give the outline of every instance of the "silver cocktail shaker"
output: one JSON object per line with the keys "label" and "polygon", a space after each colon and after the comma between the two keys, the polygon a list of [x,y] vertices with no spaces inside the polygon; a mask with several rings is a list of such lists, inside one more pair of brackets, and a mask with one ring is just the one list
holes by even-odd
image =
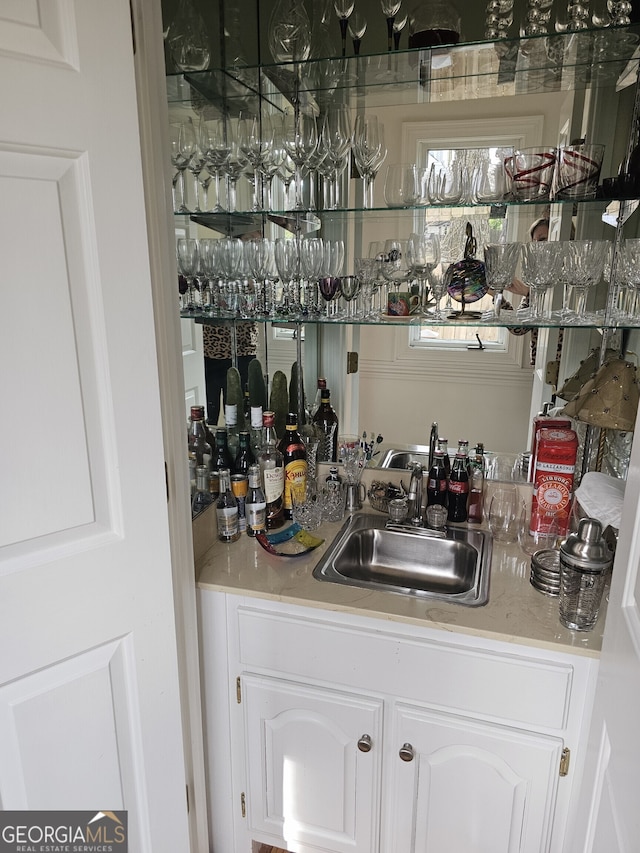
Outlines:
{"label": "silver cocktail shaker", "polygon": [[577,533],[571,534],[562,545],[560,551],[561,577],[559,613],[562,624],[573,630],[587,631],[592,630],[597,620],[608,570],[612,567],[613,557],[602,535],[602,526],[598,520],[584,517],[579,524]]}

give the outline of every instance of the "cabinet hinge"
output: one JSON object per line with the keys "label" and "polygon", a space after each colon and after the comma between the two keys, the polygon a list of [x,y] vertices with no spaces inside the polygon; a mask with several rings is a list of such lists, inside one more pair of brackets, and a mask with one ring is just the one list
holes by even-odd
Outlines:
{"label": "cabinet hinge", "polygon": [[236,696],[237,704],[241,704],[242,699],[241,684],[241,678],[237,676],[236,683]]}
{"label": "cabinet hinge", "polygon": [[559,776],[564,777],[568,775],[570,762],[570,748],[563,748],[560,761]]}
{"label": "cabinet hinge", "polygon": [[246,801],[245,794],[243,791],[241,794],[241,812],[242,818],[246,818]]}

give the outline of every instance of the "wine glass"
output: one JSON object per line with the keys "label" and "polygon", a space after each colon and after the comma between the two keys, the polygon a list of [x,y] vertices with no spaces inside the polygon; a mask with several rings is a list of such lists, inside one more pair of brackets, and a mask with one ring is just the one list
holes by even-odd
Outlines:
{"label": "wine glass", "polygon": [[331,319],[333,315],[332,305],[333,301],[340,293],[340,277],[344,261],[344,253],[345,249],[343,240],[325,240],[322,265],[320,273],[319,286],[320,293],[326,303],[325,312],[326,319]]}
{"label": "wine glass", "polygon": [[238,238],[227,237],[219,241],[218,254],[218,263],[221,275],[223,279],[221,295],[222,299],[220,307],[222,313],[232,317],[237,315],[237,289],[235,283],[240,274],[244,258],[244,242]]}
{"label": "wine glass", "polygon": [[348,22],[348,31],[353,43],[354,54],[359,56],[362,38],[363,38],[367,28],[367,22],[363,15],[358,12],[354,12]]}
{"label": "wine glass", "polygon": [[521,243],[507,243],[503,244],[488,244],[484,246],[485,273],[488,286],[494,293],[493,307],[482,313],[482,320],[491,320],[499,318],[503,297],[503,292],[513,281],[521,249]]}
{"label": "wine glass", "polygon": [[363,209],[369,209],[374,206],[373,197],[373,186],[376,175],[387,154],[387,150],[384,139],[384,127],[375,114],[358,114],[355,121],[353,139],[353,154],[356,165],[363,180]]}
{"label": "wine glass", "polygon": [[424,314],[426,308],[427,300],[427,288],[425,284],[431,272],[438,264],[440,260],[440,247],[438,235],[430,233],[423,233],[422,235],[412,234],[407,242],[407,266],[409,270],[420,282],[420,302]]}
{"label": "wine glass", "polygon": [[238,128],[236,124],[235,128],[230,121],[227,126],[228,139],[230,150],[229,154],[224,163],[223,171],[226,178],[227,211],[231,213],[237,211],[237,184],[240,177],[244,172],[246,165],[246,159],[240,149],[238,142]]}
{"label": "wine glass", "polygon": [[347,308],[346,315],[347,319],[353,319],[354,315],[353,308],[353,302],[359,294],[361,289],[361,280],[359,276],[355,275],[349,275],[341,277],[341,294],[347,304]]}
{"label": "wine glass", "polygon": [[182,213],[190,212],[186,202],[184,174],[194,153],[196,145],[195,132],[191,119],[178,124],[171,124],[170,129],[171,161],[176,170],[172,182],[174,211]]}
{"label": "wine glass", "polygon": [[338,209],[340,202],[339,196],[338,179],[347,164],[347,159],[351,148],[352,132],[349,108],[345,105],[339,105],[329,109],[323,120],[322,130],[318,142],[318,153],[321,157],[318,167],[329,183],[330,188],[328,209]]}
{"label": "wine glass", "polygon": [[348,25],[348,20],[353,12],[355,4],[355,0],[334,0],[334,9],[339,19],[342,44],[342,56],[346,57],[346,40]]}
{"label": "wine glass", "polygon": [[561,243],[534,241],[522,245],[522,277],[525,284],[529,286],[529,308],[517,310],[518,319],[526,323],[547,319],[548,315],[544,302],[548,291],[559,279],[562,262],[562,254]]}
{"label": "wine glass", "polygon": [[436,267],[429,271],[428,278],[431,294],[435,303],[432,316],[437,320],[442,320],[445,318],[441,307],[441,301],[446,292],[448,279],[446,275],[447,264],[439,263]]}
{"label": "wine glass", "polygon": [[260,190],[263,164],[273,145],[273,128],[271,123],[265,115],[261,119],[256,116],[241,116],[238,126],[238,140],[239,150],[246,159],[246,174],[253,186],[253,199],[251,208],[254,212],[262,210],[262,204]]}
{"label": "wine glass", "polygon": [[217,213],[226,211],[221,202],[221,195],[220,191],[221,179],[224,173],[226,163],[231,153],[231,145],[229,139],[225,120],[220,118],[203,122],[201,137],[201,142],[207,164],[213,174],[216,202],[211,212]]}
{"label": "wine glass", "polygon": [[302,193],[302,171],[303,167],[315,149],[318,141],[317,129],[315,116],[310,114],[297,111],[295,115],[286,115],[284,121],[284,147],[294,164],[295,170],[295,196],[294,209],[299,210],[304,209]]}
{"label": "wine glass", "polygon": [[[388,51],[392,50],[394,30],[395,17],[399,11],[401,6],[401,0],[380,0],[382,11],[385,16],[387,25],[388,45]],[[406,14],[404,19],[406,23]]]}
{"label": "wine glass", "polygon": [[184,276],[187,282],[187,289],[183,306],[183,310],[190,313],[195,313],[198,308],[198,304],[196,294],[195,279],[198,269],[199,260],[198,255],[198,240],[193,238],[178,238],[177,243],[176,255],[179,274]]}
{"label": "wine glass", "polygon": [[[598,240],[566,241],[566,251],[564,257],[564,272],[568,285],[576,291],[578,295],[576,307],[574,311],[565,312],[563,322],[572,325],[595,319],[595,315],[586,312],[586,303],[589,290],[597,285],[603,274],[606,257],[609,246],[608,241]],[[536,245],[563,245],[541,243]]]}
{"label": "wine glass", "polygon": [[408,15],[405,11],[400,17],[396,16],[393,23],[393,34],[394,50],[399,50],[401,34],[407,23],[408,19]]}

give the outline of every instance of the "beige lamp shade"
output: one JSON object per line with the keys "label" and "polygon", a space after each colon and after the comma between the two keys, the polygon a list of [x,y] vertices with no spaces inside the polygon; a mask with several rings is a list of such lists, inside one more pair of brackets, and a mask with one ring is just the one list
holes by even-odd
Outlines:
{"label": "beige lamp shade", "polygon": [[[598,370],[600,361],[600,349],[592,349],[587,357],[580,364],[577,370],[569,377],[565,381],[561,389],[557,392],[557,396],[567,401],[573,401],[581,392],[586,383],[595,376]],[[605,354],[604,363],[608,363],[610,360],[619,358],[617,350],[608,349]]]}
{"label": "beige lamp shade", "polygon": [[596,427],[626,431],[632,431],[634,427],[640,394],[637,382],[637,373],[635,365],[620,358],[613,358],[606,362],[582,388],[577,396],[564,407],[563,413],[577,420]]}

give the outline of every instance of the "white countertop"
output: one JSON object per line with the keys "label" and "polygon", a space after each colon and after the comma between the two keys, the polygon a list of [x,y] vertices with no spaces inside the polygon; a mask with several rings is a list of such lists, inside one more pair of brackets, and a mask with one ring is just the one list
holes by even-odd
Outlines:
{"label": "white countertop", "polygon": [[[543,595],[529,584],[530,558],[516,544],[500,545],[494,542],[490,581],[489,602],[484,606],[472,607],[427,600],[389,592],[370,591],[314,579],[312,572],[343,522],[323,524],[314,534],[325,540],[324,544],[308,554],[289,558],[270,555],[253,539],[243,534],[238,542],[227,544],[216,540],[208,549],[196,548],[198,586],[202,588],[401,622],[421,625],[499,640],[595,657],[599,657],[606,614],[605,601],[595,629],[590,632],[572,631],[561,625],[558,616],[558,598]],[[215,513],[211,511],[197,519],[202,533],[209,534],[208,525],[212,525],[215,538]]]}

